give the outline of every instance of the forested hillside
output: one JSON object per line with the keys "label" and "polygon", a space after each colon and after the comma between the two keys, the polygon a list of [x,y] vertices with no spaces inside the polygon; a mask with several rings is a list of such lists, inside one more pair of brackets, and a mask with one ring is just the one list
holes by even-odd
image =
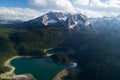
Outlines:
{"label": "forested hillside", "polygon": [[36,56],[37,55],[42,56],[40,55],[45,55],[45,53],[43,51],[44,49],[49,48],[53,48],[59,46],[59,44],[60,44],[67,38],[69,38],[70,34],[69,32],[59,28],[46,28],[48,29],[44,28],[46,29],[38,29],[26,30],[22,29],[18,30],[12,29],[0,29],[0,63],[1,61],[0,66],[0,73],[2,73],[8,70],[8,68],[3,67],[3,65],[6,60],[7,59],[15,55],[21,55],[28,56],[32,55]]}
{"label": "forested hillside", "polygon": [[15,32],[15,30],[9,29],[0,29],[0,73],[2,73],[10,69],[3,66],[3,65],[6,60],[11,57],[17,54],[16,50],[14,48],[14,44],[9,38],[10,35]]}
{"label": "forested hillside", "polygon": [[120,55],[119,52],[120,52],[119,48],[120,46],[120,42],[119,44],[120,37],[117,32],[111,31],[113,32],[101,32],[89,30],[76,32],[67,30],[62,28],[52,27],[48,27],[50,28],[41,28],[28,30],[26,29],[0,29],[0,73],[2,73],[10,69],[3,66],[3,65],[6,60],[11,57],[15,55],[39,55],[39,56],[44,55],[46,54],[42,51],[47,48],[64,47],[72,47],[70,48],[74,49],[74,53],[70,58],[74,60],[78,63],[78,68],[77,79],[80,80],[118,80],[120,79],[119,75],[120,71],[120,58],[119,60]]}

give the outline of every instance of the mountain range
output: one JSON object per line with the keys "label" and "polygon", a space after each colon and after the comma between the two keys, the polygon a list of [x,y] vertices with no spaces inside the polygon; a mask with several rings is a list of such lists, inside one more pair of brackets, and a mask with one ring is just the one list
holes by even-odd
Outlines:
{"label": "mountain range", "polygon": [[105,31],[111,29],[113,29],[118,30],[118,29],[120,26],[120,16],[114,17],[110,17],[94,18],[86,18],[88,17],[82,14],[72,14],[68,13],[56,12],[50,12],[48,13],[47,13],[35,19],[23,22],[21,21],[11,21],[1,20],[0,23],[0,27],[2,28],[6,27],[9,28],[7,27],[12,28],[24,28],[28,29],[37,28],[55,27],[68,29],[77,30],[91,29],[94,30],[92,29],[96,30]]}

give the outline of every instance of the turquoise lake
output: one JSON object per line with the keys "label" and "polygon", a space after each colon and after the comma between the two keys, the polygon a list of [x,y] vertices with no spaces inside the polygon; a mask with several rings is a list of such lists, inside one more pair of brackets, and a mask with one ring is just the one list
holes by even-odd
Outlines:
{"label": "turquoise lake", "polygon": [[12,61],[11,62],[11,66],[12,64],[15,68],[16,67],[15,73],[18,74],[24,74],[29,73],[33,75],[37,80],[52,80],[56,75],[56,74],[65,68],[65,65],[63,64],[56,64],[53,62],[52,61],[50,58],[18,58],[20,59],[15,59]]}

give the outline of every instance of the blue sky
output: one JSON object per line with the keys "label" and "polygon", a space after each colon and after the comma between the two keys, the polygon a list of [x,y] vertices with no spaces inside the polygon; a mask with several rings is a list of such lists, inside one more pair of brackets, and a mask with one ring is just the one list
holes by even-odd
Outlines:
{"label": "blue sky", "polygon": [[28,0],[0,0],[0,7],[28,7],[27,2],[28,4]]}
{"label": "blue sky", "polygon": [[[0,7],[29,7],[29,5],[27,3],[30,1],[28,0],[0,0]],[[108,1],[106,0],[100,0],[103,2]]]}
{"label": "blue sky", "polygon": [[108,1],[106,0],[100,0],[103,2]]}
{"label": "blue sky", "polygon": [[[28,7],[28,4],[26,4],[30,1],[28,0],[0,0],[0,6],[3,7]],[[106,0],[100,0],[103,2],[108,1]]]}
{"label": "blue sky", "polygon": [[59,12],[80,13],[86,15],[88,17],[95,17],[93,18],[108,16],[106,17],[116,16],[120,15],[120,0],[0,0],[0,19],[18,20],[22,20],[24,21],[28,20],[33,19],[42,15],[46,13],[47,12],[53,11],[54,12]]}

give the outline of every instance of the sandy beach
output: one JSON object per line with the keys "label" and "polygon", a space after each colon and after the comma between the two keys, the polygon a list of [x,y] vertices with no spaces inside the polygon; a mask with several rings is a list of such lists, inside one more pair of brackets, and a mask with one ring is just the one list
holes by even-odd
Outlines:
{"label": "sandy beach", "polygon": [[49,49],[45,49],[44,52],[47,54],[45,56],[49,57],[53,55],[54,54],[49,54],[45,51],[53,49],[51,48],[47,48]]}
{"label": "sandy beach", "polygon": [[[15,56],[7,60],[4,64],[4,66],[11,68],[9,69],[11,70],[5,73],[1,74],[0,73],[0,77],[4,79],[10,79],[13,78],[11,79],[22,80],[32,80],[30,79],[37,80],[31,75],[33,74],[27,74],[15,75],[14,70],[15,72],[15,67],[10,64],[11,61],[18,58],[22,58],[25,56]],[[61,78],[68,75],[68,73],[67,69],[64,69],[58,73],[53,79],[54,80],[61,80]],[[27,56],[29,57],[25,57],[25,58],[29,58],[32,56]],[[47,56],[51,56],[51,53],[50,55],[48,54]]]}
{"label": "sandy beach", "polygon": [[11,74],[13,75],[14,73],[15,67],[13,67],[10,63],[13,59],[20,58],[23,56],[15,56],[7,60],[4,64],[4,66],[11,68],[9,69],[11,70],[7,72],[0,75],[0,77],[5,77]]}
{"label": "sandy beach", "polygon": [[67,69],[64,69],[56,75],[53,79],[54,80],[63,80],[61,78],[68,75],[68,73]]}
{"label": "sandy beach", "polygon": [[[9,69],[11,70],[5,73],[1,74],[0,73],[0,77],[3,79],[12,79],[10,78],[17,80],[31,80],[31,79],[35,80],[35,79],[31,74],[27,74],[15,75],[14,71],[15,69],[15,67],[10,64],[11,61],[18,58],[22,58],[24,56],[15,56],[7,60],[4,64],[4,66],[11,68]],[[26,58],[27,58],[27,57],[26,56]]]}
{"label": "sandy beach", "polygon": [[9,67],[11,70],[3,74],[13,74],[15,69],[15,67],[13,67],[10,63],[11,61],[18,58],[22,58],[22,56],[15,56],[7,60],[4,64],[4,66]]}
{"label": "sandy beach", "polygon": [[14,67],[9,63],[14,59],[21,58],[23,56],[15,56],[7,60],[4,64],[4,66],[11,68],[9,69],[11,70],[7,72],[0,75],[1,78],[9,78],[7,79],[11,78],[12,75],[12,78],[15,74],[14,73],[15,67]]}

